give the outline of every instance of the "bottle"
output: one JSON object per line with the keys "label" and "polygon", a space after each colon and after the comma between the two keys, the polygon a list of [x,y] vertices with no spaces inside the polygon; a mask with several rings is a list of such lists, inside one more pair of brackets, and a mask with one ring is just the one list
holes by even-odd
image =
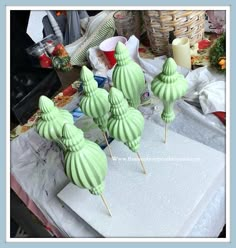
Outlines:
{"label": "bottle", "polygon": [[168,48],[168,57],[172,57],[173,59],[172,41],[177,37],[175,37],[174,32],[175,31],[169,31],[168,47]]}

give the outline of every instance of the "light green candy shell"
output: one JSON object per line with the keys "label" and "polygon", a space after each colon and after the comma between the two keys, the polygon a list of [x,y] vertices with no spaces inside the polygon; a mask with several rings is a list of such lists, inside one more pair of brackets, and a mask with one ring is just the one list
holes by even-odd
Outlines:
{"label": "light green candy shell", "polygon": [[175,62],[172,58],[168,58],[165,62],[163,66],[163,71],[158,75],[154,78],[151,84],[151,89],[154,94],[155,95],[160,99],[163,101],[164,107],[161,117],[162,118],[164,122],[169,123],[173,121],[175,117],[175,114],[173,108],[173,104],[175,100],[179,99],[186,93],[187,89],[187,81],[182,75],[177,72],[177,66]]}
{"label": "light green candy shell", "polygon": [[110,109],[110,105],[108,99],[108,93],[106,90],[98,88],[96,80],[95,80],[92,72],[85,66],[83,66],[81,70],[80,78],[83,83],[84,92],[84,96],[81,98],[80,105],[81,110],[88,116],[94,118],[94,122],[103,130],[105,130],[107,125],[108,113]]}
{"label": "light green candy shell", "polygon": [[66,174],[73,183],[79,187],[88,189],[92,194],[99,195],[103,192],[105,186],[104,182],[107,171],[107,159],[105,154],[97,144],[88,140],[84,139],[83,133],[81,130],[70,124],[65,124],[63,130],[63,135],[62,142],[67,148],[65,156],[65,170]]}
{"label": "light green candy shell", "polygon": [[62,136],[62,129],[64,124],[67,123],[73,123],[73,118],[71,114],[66,110],[58,109],[60,108],[55,107],[53,102],[47,97],[45,96],[41,96],[39,100],[39,108],[41,112],[41,115],[36,125],[36,130],[39,134],[41,136],[49,140],[53,140],[58,142]]}
{"label": "light green candy shell", "polygon": [[119,42],[118,43],[115,50],[115,57],[117,61],[117,63],[113,70],[112,79],[114,85],[117,89],[121,90],[124,95],[124,96],[128,101],[131,106],[135,108],[140,104],[140,96],[143,91],[145,87],[145,81],[144,74],[141,67],[135,62],[130,58],[129,52],[125,45],[123,43]]}
{"label": "light green candy shell", "polygon": [[128,106],[127,102],[124,98],[122,92],[117,89],[113,87],[110,91],[109,98],[111,105],[111,115],[108,120],[108,130],[110,135],[114,138],[126,144],[132,151],[137,152],[139,148],[140,141],[142,132],[144,127],[144,119],[140,111]]}
{"label": "light green candy shell", "polygon": [[151,84],[151,89],[155,96],[159,98],[163,101],[171,102],[181,98],[186,92],[187,90],[187,80],[180,74],[175,70],[177,70],[177,66],[173,58],[168,58],[165,62],[163,66],[163,72],[158,75],[154,78]]}

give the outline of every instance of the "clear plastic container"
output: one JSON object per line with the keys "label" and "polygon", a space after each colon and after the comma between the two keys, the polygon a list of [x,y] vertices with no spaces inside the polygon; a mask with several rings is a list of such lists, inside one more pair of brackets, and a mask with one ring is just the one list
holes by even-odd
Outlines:
{"label": "clear plastic container", "polygon": [[56,35],[50,35],[46,37],[40,42],[43,44],[43,45],[48,54],[51,58],[52,60],[52,64],[55,69],[58,69],[64,71],[70,71],[72,68],[69,55],[66,50],[64,46],[58,39]]}
{"label": "clear plastic container", "polygon": [[52,63],[51,59],[48,55],[45,49],[43,44],[40,42],[37,43],[31,46],[26,49],[27,54],[28,54],[32,64],[35,67],[39,67],[39,66],[43,68],[52,68]]}
{"label": "clear plastic container", "polygon": [[47,52],[50,56],[53,56],[54,50],[57,45],[60,44],[60,43],[56,35],[51,34],[51,35],[48,36],[44,38],[41,42],[43,46]]}
{"label": "clear plastic container", "polygon": [[[52,68],[50,67],[64,71],[68,71],[72,69],[72,67],[70,63],[70,58],[64,46],[58,39],[56,35],[51,34],[39,42],[30,47],[26,49],[26,51],[29,55],[33,64],[33,65],[38,64],[43,68]],[[35,60],[36,58],[36,62],[35,64]]]}

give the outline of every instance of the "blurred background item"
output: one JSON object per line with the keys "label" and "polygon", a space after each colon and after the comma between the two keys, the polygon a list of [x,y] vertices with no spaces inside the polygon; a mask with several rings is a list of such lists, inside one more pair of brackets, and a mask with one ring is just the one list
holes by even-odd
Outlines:
{"label": "blurred background item", "polygon": [[115,12],[114,17],[116,30],[118,35],[126,37],[128,39],[131,37],[129,36],[135,35],[139,40],[141,33],[141,13],[140,11],[136,11],[120,10]]}

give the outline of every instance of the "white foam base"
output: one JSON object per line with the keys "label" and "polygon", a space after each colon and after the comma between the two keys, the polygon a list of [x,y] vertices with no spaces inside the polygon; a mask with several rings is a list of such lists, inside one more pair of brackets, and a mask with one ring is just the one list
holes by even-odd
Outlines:
{"label": "white foam base", "polygon": [[[106,179],[106,187],[104,193],[113,215],[112,217],[109,216],[99,196],[93,196],[86,190],[81,189],[70,183],[57,196],[91,226],[104,237],[187,237],[207,206],[213,195],[214,189],[224,181],[225,159],[225,154],[224,154],[197,142],[173,132],[168,131],[168,140],[167,144],[163,144],[164,129],[161,127],[149,121],[145,121],[145,128],[143,133],[139,152],[144,162],[148,175],[144,175],[140,164],[135,153],[132,153],[125,145],[120,142],[114,141],[110,144],[114,155],[118,158],[114,161],[108,156],[108,173]],[[107,147],[104,151],[109,154]]]}

